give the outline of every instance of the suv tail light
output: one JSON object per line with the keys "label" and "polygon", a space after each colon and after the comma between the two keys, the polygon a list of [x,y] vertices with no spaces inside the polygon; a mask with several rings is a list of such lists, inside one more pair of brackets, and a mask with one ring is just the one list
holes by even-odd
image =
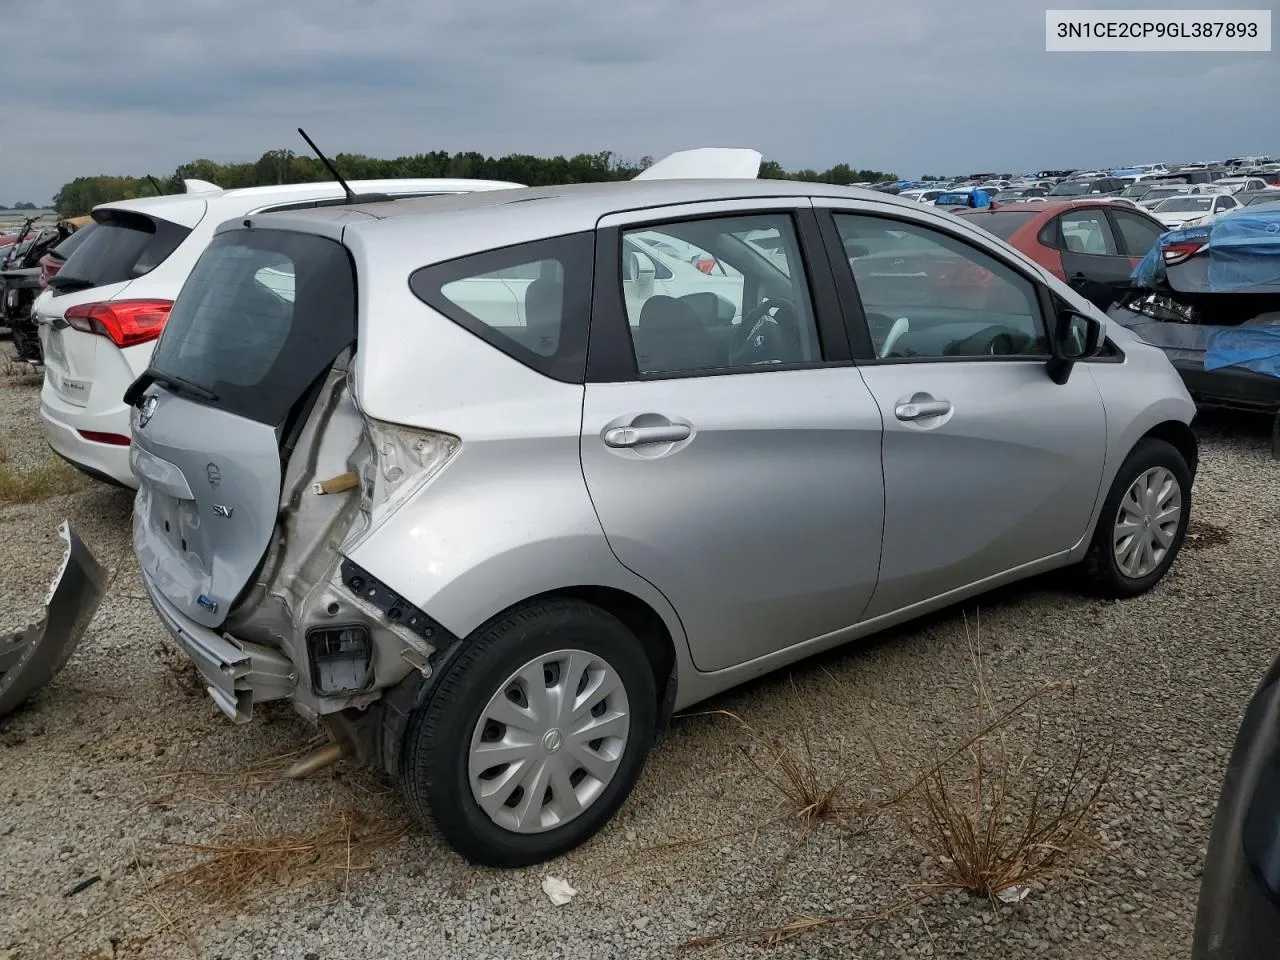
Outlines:
{"label": "suv tail light", "polygon": [[153,341],[160,336],[172,306],[172,300],[125,300],[83,304],[70,307],[65,314],[65,320],[73,329],[106,337],[117,346],[122,348]]}
{"label": "suv tail light", "polygon": [[61,266],[62,261],[51,254],[47,254],[41,258],[39,264],[41,271],[39,283],[42,289],[46,289],[49,285],[49,281],[56,275]]}
{"label": "suv tail light", "polygon": [[1207,245],[1206,241],[1183,241],[1170,244],[1162,248],[1162,257],[1166,266],[1179,264],[1198,254]]}

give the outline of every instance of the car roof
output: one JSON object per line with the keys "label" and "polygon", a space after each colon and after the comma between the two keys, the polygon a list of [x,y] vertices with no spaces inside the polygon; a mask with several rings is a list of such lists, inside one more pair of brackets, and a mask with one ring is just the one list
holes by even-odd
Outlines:
{"label": "car roof", "polygon": [[[252,227],[302,231],[337,238],[354,249],[377,248],[382,251],[412,248],[423,264],[469,253],[596,229],[601,219],[617,213],[736,200],[759,200],[822,197],[855,199],[930,216],[934,208],[914,200],[867,189],[811,182],[738,179],[700,179],[603,182],[540,187],[349,205],[267,214],[253,218]],[[220,231],[239,229],[241,220],[222,223]],[[423,218],[431,218],[431,229],[423,230]],[[948,215],[939,210],[935,215],[943,219]]]}
{"label": "car roof", "polygon": [[917,209],[922,205],[895,195],[869,189],[803,181],[728,179],[699,179],[602,182],[549,186],[378,202],[265,215],[273,226],[284,227],[288,220],[307,230],[304,224],[344,218],[360,225],[360,229],[373,229],[368,220],[389,223],[427,216],[440,217],[467,214],[523,216],[521,207],[548,221],[547,236],[595,228],[600,219],[614,213],[660,207],[740,199],[819,197],[853,198]]}
{"label": "car roof", "polygon": [[[335,181],[314,182],[212,190],[202,189],[189,193],[142,197],[100,204],[93,209],[128,211],[182,220],[187,212],[203,204],[224,205],[250,211],[261,205],[343,197],[342,186]],[[390,178],[386,179],[348,181],[354,193],[387,193],[396,194],[438,191],[442,193],[476,192],[520,188],[524,185],[501,181],[455,178]]]}

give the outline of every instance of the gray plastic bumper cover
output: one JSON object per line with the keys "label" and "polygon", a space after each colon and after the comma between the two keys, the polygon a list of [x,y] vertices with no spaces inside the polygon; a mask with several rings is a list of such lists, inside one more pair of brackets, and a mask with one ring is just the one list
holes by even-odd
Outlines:
{"label": "gray plastic bumper cover", "polygon": [[45,614],[39,621],[16,633],[0,634],[0,718],[13,711],[44,686],[64,667],[87,630],[105,592],[108,576],[64,519],[58,531],[66,544],[63,559],[45,601]]}

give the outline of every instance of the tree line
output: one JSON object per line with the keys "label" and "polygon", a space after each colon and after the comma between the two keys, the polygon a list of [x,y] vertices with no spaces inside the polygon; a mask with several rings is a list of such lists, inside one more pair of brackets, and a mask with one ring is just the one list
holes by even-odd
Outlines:
{"label": "tree line", "polygon": [[[496,158],[473,152],[433,152],[384,160],[360,154],[338,154],[331,159],[343,177],[349,180],[397,178],[466,178],[508,181],[534,186],[630,179],[654,161],[649,157],[630,162],[609,151],[572,156],[538,157],[525,154],[511,154]],[[132,198],[184,192],[183,180],[196,179],[211,182],[225,189],[333,179],[319,160],[287,150],[270,150],[255,161],[222,164],[202,158],[182,165],[168,177],[97,175],[77,178],[63,186],[52,201],[61,217],[83,216],[100,203]],[[842,162],[825,171],[805,169],[789,173],[776,161],[764,161],[759,177],[843,184],[897,179],[895,174],[865,169],[857,170]]]}

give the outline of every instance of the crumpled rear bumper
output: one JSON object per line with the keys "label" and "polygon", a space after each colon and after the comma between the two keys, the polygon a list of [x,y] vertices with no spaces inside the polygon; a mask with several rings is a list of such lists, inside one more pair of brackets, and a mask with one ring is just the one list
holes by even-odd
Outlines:
{"label": "crumpled rear bumper", "polygon": [[297,682],[297,672],[291,660],[275,649],[217,633],[189,619],[157,589],[144,569],[142,576],[145,588],[157,612],[176,641],[193,661],[206,686],[207,692],[221,711],[237,724],[251,721],[254,703],[291,697]]}
{"label": "crumpled rear bumper", "polygon": [[41,620],[16,633],[0,636],[0,718],[10,713],[48,683],[66,664],[85,633],[104,595],[108,576],[65,520],[59,527],[59,533],[66,543],[63,559],[45,601],[46,613]]}

